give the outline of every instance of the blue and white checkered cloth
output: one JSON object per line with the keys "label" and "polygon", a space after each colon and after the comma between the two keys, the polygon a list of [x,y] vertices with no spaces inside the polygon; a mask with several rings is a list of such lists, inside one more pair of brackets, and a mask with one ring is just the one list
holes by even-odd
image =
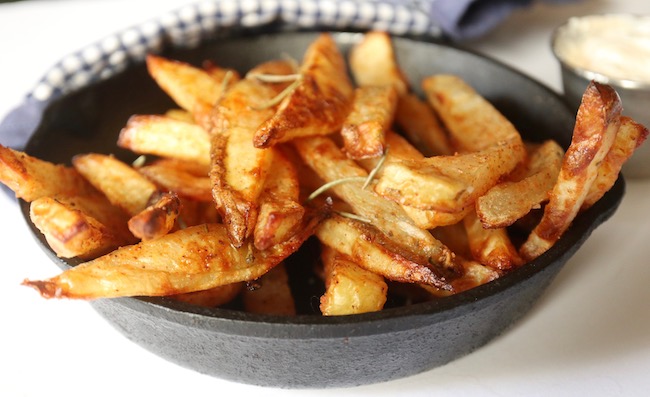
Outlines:
{"label": "blue and white checkered cloth", "polygon": [[92,83],[112,76],[134,63],[142,61],[146,54],[161,52],[165,46],[182,47],[193,47],[208,39],[233,36],[244,31],[255,29],[262,31],[301,29],[336,30],[383,30],[395,35],[411,35],[458,40],[480,36],[494,27],[514,9],[529,5],[534,0],[280,0],[209,0],[195,3],[142,24],[114,34],[64,57],[47,72],[19,106],[0,123],[0,144],[21,149],[40,121],[42,111],[51,100]]}

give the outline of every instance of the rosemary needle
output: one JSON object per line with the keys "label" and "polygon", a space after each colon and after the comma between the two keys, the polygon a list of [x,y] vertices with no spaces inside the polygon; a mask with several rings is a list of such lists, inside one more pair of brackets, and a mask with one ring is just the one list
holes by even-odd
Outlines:
{"label": "rosemary needle", "polygon": [[383,165],[387,157],[388,152],[388,148],[386,148],[386,149],[376,165],[371,171],[368,176],[363,186],[362,185],[362,189],[366,189],[370,184],[376,175]]}
{"label": "rosemary needle", "polygon": [[254,110],[262,110],[267,109],[276,105],[282,101],[286,97],[290,95],[302,82],[302,78],[299,77],[292,83],[276,96],[265,103],[258,107],[253,107]]}
{"label": "rosemary needle", "polygon": [[323,185],[317,189],[308,196],[307,201],[310,201],[319,195],[333,187],[343,183],[354,182],[362,182],[367,179],[364,177],[346,177],[348,178],[343,178],[331,181]]}

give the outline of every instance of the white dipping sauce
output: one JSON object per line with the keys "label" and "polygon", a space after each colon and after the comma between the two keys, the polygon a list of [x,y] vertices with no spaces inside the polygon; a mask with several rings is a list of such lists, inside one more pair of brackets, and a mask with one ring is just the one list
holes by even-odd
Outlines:
{"label": "white dipping sauce", "polygon": [[614,15],[594,15],[592,16],[571,18],[565,26],[558,30],[554,50],[557,56],[569,66],[597,73],[617,80],[630,80],[650,83],[650,16]]}

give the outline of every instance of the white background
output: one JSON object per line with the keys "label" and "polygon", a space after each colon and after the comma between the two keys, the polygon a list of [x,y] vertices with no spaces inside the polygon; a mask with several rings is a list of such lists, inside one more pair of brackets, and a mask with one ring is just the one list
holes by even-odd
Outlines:
{"label": "white background", "polygon": [[[38,279],[51,276],[59,272],[34,242],[13,200],[0,193],[0,396],[66,395],[71,396],[155,396],[246,395],[254,392],[266,396],[284,395],[317,396],[409,395],[484,396],[645,396],[650,390],[650,243],[649,209],[650,181],[630,180],[623,204],[612,219],[598,229],[569,263],[532,311],[510,331],[472,354],[443,367],[397,381],[342,390],[296,391],[257,388],[207,377],[166,362],[127,340],[96,314],[86,302],[43,300],[32,290],[19,285],[24,278]],[[59,58],[120,29],[152,18],[189,1],[176,0],[148,1],[59,1],[22,2],[0,6],[0,118],[5,115]],[[650,3],[644,0],[608,1],[584,1],[575,5],[553,6],[540,5],[516,13],[493,33],[467,45],[507,63],[560,91],[559,69],[550,53],[549,40],[552,29],[570,16],[615,11],[650,13]]]}

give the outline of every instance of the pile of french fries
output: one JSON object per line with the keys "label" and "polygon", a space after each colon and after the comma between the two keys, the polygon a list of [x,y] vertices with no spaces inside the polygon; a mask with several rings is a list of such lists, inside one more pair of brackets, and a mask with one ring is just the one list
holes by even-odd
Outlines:
{"label": "pile of french fries", "polygon": [[[75,156],[71,166],[53,164],[5,147],[0,147],[0,180],[30,204],[30,217],[56,254],[64,258],[81,258],[85,262],[47,280],[23,282],[48,298],[92,299],[128,296],[166,296],[196,305],[219,306],[240,298],[245,311],[292,316],[296,310],[284,262],[314,235],[321,245],[312,264],[326,286],[319,303],[322,315],[344,315],[382,310],[390,293],[406,296],[406,302],[448,296],[494,280],[544,253],[559,239],[578,213],[594,204],[615,183],[622,165],[645,139],[649,131],[623,115],[619,97],[611,87],[593,82],[587,89],[577,116],[572,142],[566,151],[554,141],[525,142],[512,124],[461,78],[451,75],[432,75],[421,82],[426,98],[419,98],[398,65],[389,35],[371,31],[349,51],[347,62],[330,35],[323,32],[308,48],[301,63],[283,58],[259,64],[245,74],[209,63],[199,67],[153,55],[146,58],[150,75],[178,107],[160,115],[133,115],[118,135],[116,144],[141,156],[130,165],[108,154],[89,153]],[[514,226],[523,239],[513,240]]]}

